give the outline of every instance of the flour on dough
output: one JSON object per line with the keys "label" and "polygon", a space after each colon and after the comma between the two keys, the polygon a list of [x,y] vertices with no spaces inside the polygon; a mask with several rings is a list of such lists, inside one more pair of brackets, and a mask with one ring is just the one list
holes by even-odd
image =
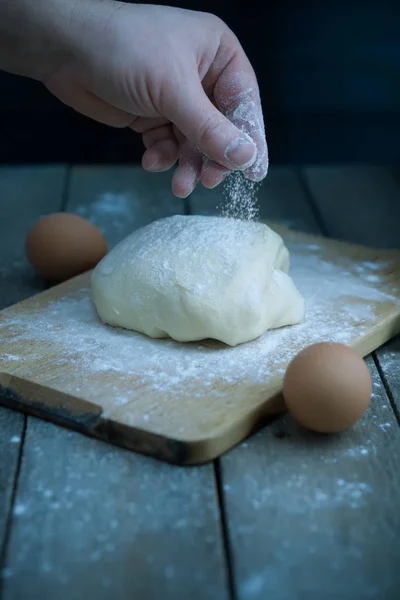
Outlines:
{"label": "flour on dough", "polygon": [[92,297],[101,320],[108,324],[141,332],[153,338],[169,337],[184,342],[213,338],[232,346],[255,339],[269,329],[297,323],[304,317],[304,301],[289,275],[289,254],[281,237],[265,224],[222,217],[177,215],[156,221],[134,232],[112,249],[95,268],[92,277]]}

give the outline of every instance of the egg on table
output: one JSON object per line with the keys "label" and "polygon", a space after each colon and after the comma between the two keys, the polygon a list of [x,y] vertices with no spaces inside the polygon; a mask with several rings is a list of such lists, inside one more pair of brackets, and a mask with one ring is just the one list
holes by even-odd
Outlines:
{"label": "egg on table", "polygon": [[52,213],[39,219],[30,230],[26,239],[26,254],[29,262],[38,273],[50,281],[61,282],[93,268],[104,256],[107,252],[107,242],[97,227],[89,221],[78,215],[69,213]]}
{"label": "egg on table", "polygon": [[357,422],[367,409],[371,398],[372,388],[372,380],[370,372],[365,362],[354,350],[344,344],[323,342],[314,344],[304,349],[297,354],[288,366],[283,383],[283,395],[288,410],[299,423],[313,431],[327,433],[344,431]]}

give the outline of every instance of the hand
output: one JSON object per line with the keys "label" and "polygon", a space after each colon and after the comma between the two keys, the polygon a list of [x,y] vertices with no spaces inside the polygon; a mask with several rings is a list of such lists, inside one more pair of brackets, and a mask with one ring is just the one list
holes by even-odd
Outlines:
{"label": "hand", "polygon": [[[60,38],[64,50],[55,54],[62,57],[41,79],[48,89],[63,102],[91,118],[115,127],[129,127],[142,134],[146,150],[142,160],[143,167],[150,171],[163,171],[170,168],[180,159],[172,181],[173,192],[181,198],[189,195],[199,180],[208,188],[217,186],[231,170],[241,169],[249,179],[259,181],[265,177],[268,167],[268,155],[257,81],[252,68],[236,37],[220,19],[208,14],[167,7],[123,3],[111,0],[71,0],[69,18]],[[65,7],[65,0],[46,0],[47,5],[51,4]]]}

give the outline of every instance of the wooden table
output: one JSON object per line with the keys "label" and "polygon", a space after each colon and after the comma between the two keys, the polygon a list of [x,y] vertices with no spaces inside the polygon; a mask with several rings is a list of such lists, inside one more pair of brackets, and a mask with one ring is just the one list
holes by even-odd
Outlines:
{"label": "wooden table", "polygon": [[[374,380],[373,403],[364,418],[348,433],[331,437],[315,436],[300,429],[286,414],[212,464],[193,468],[173,467],[34,418],[0,407],[0,560],[2,600],[63,599],[164,600],[250,600],[399,599],[400,593],[400,339],[396,339],[366,359]],[[40,166],[0,168],[0,309],[40,291],[45,283],[33,274],[24,257],[24,241],[27,230],[39,215],[58,210],[74,211],[93,220],[104,230],[111,246],[134,229],[160,217],[176,213],[212,214],[220,200],[220,192],[196,191],[187,201],[179,201],[169,192],[170,174],[145,174],[138,167],[110,166],[94,167]],[[273,168],[259,193],[262,217],[279,221],[291,227],[379,247],[400,247],[400,169],[375,167],[330,167],[297,169]]]}

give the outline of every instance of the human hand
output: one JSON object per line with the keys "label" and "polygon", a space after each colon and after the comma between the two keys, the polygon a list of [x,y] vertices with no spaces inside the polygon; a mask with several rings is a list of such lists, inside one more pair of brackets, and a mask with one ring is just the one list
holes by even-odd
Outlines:
{"label": "human hand", "polygon": [[268,165],[268,157],[259,92],[255,74],[236,37],[222,21],[212,15],[162,6],[134,5],[111,1],[83,0],[76,2],[70,21],[73,32],[82,32],[72,36],[71,52],[63,63],[44,80],[45,84],[60,100],[93,119],[115,127],[129,127],[142,134],[146,149],[142,161],[143,168],[150,171],[163,171],[171,168],[179,158],[179,164],[173,176],[172,189],[177,196],[184,197],[191,193],[199,179],[207,187],[218,185],[232,169],[241,169],[249,179],[258,181],[266,176]]}
{"label": "human hand", "polygon": [[38,78],[61,101],[83,114],[114,127],[129,127],[142,134],[145,147],[142,164],[147,171],[163,171],[169,169],[179,160],[172,184],[173,192],[181,198],[189,195],[199,180],[207,187],[216,187],[231,170],[241,169],[250,180],[259,181],[265,177],[268,167],[268,157],[259,92],[255,74],[236,37],[220,19],[209,14],[161,6],[122,3],[113,0],[26,0],[0,0],[0,8],[5,5],[6,26],[14,28],[17,39],[2,55],[0,25],[0,69],[2,56],[14,55],[14,71]]}

